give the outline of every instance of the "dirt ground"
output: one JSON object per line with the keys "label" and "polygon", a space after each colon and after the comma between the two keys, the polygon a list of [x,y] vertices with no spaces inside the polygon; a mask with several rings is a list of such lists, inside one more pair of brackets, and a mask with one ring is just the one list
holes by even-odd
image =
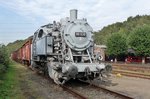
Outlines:
{"label": "dirt ground", "polygon": [[112,76],[109,82],[107,83],[102,82],[95,80],[94,83],[99,85],[102,86],[103,86],[114,91],[116,91],[126,95],[134,98],[135,99],[150,99],[150,80],[145,79],[137,78],[122,76],[119,77],[115,75],[112,75]]}
{"label": "dirt ground", "polygon": [[[18,85],[20,89],[18,90],[22,91],[17,94],[19,94],[17,98],[20,99],[76,99],[73,96],[62,89],[58,86],[56,85],[51,81],[49,81],[38,75],[36,73],[21,65],[19,65],[15,68],[18,70],[18,75],[19,83]],[[16,99],[16,97],[14,98]]]}

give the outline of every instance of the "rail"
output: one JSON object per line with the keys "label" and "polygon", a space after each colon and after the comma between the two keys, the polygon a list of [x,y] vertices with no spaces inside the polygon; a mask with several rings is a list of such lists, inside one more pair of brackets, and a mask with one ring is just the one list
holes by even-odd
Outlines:
{"label": "rail", "polygon": [[88,99],[88,98],[82,95],[76,91],[73,90],[64,85],[60,85],[64,90],[70,93],[76,97],[78,97],[80,99]]}
{"label": "rail", "polygon": [[82,82],[86,84],[90,84],[90,86],[98,90],[102,91],[106,93],[110,93],[112,95],[118,97],[122,99],[133,99],[133,98],[120,93],[110,90],[101,86],[100,86],[93,84],[83,81]]}
{"label": "rail", "polygon": [[135,77],[139,78],[148,79],[150,80],[150,75],[139,73],[130,72],[118,70],[113,70],[113,72],[111,73],[116,74],[120,73],[122,75],[131,77]]}

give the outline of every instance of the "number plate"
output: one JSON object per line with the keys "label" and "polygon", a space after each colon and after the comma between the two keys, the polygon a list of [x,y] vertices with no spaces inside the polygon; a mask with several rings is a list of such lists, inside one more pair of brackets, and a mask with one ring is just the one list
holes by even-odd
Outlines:
{"label": "number plate", "polygon": [[75,32],[75,36],[78,37],[86,37],[86,32]]}

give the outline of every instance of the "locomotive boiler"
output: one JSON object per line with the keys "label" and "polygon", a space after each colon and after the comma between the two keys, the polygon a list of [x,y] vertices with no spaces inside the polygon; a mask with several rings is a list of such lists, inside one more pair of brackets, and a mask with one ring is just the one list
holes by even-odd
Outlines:
{"label": "locomotive boiler", "polygon": [[93,49],[94,51],[93,31],[91,26],[90,26],[85,18],[81,19],[77,19],[77,10],[73,9],[74,10],[70,10],[70,16],[60,20],[60,22],[53,21],[53,23],[52,24],[48,24],[40,27],[34,34],[32,42],[31,60],[31,64],[33,68],[37,68],[45,72],[43,73],[48,73],[50,77],[54,80],[55,83],[59,84],[63,84],[67,81],[71,79],[94,80],[93,79],[100,77],[101,78],[106,77],[106,76],[111,70],[111,66],[100,62],[99,58],[98,56],[94,54]]}

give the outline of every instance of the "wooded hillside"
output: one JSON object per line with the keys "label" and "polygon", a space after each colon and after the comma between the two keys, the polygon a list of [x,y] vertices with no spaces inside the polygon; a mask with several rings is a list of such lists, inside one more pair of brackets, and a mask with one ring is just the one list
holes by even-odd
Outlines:
{"label": "wooded hillside", "polygon": [[25,40],[17,40],[13,42],[8,44],[7,46],[8,52],[9,55],[14,51],[18,49],[19,48],[24,44]]}
{"label": "wooded hillside", "polygon": [[127,20],[123,22],[118,22],[111,25],[109,25],[105,27],[101,30],[95,33],[95,38],[94,36],[96,44],[106,44],[107,40],[112,34],[117,33],[121,34],[122,35],[126,38],[128,38],[128,36],[133,30],[139,28],[137,27],[141,27],[145,25],[146,25],[150,26],[150,15],[145,15],[141,16],[137,15],[138,16],[132,17],[127,18]]}

